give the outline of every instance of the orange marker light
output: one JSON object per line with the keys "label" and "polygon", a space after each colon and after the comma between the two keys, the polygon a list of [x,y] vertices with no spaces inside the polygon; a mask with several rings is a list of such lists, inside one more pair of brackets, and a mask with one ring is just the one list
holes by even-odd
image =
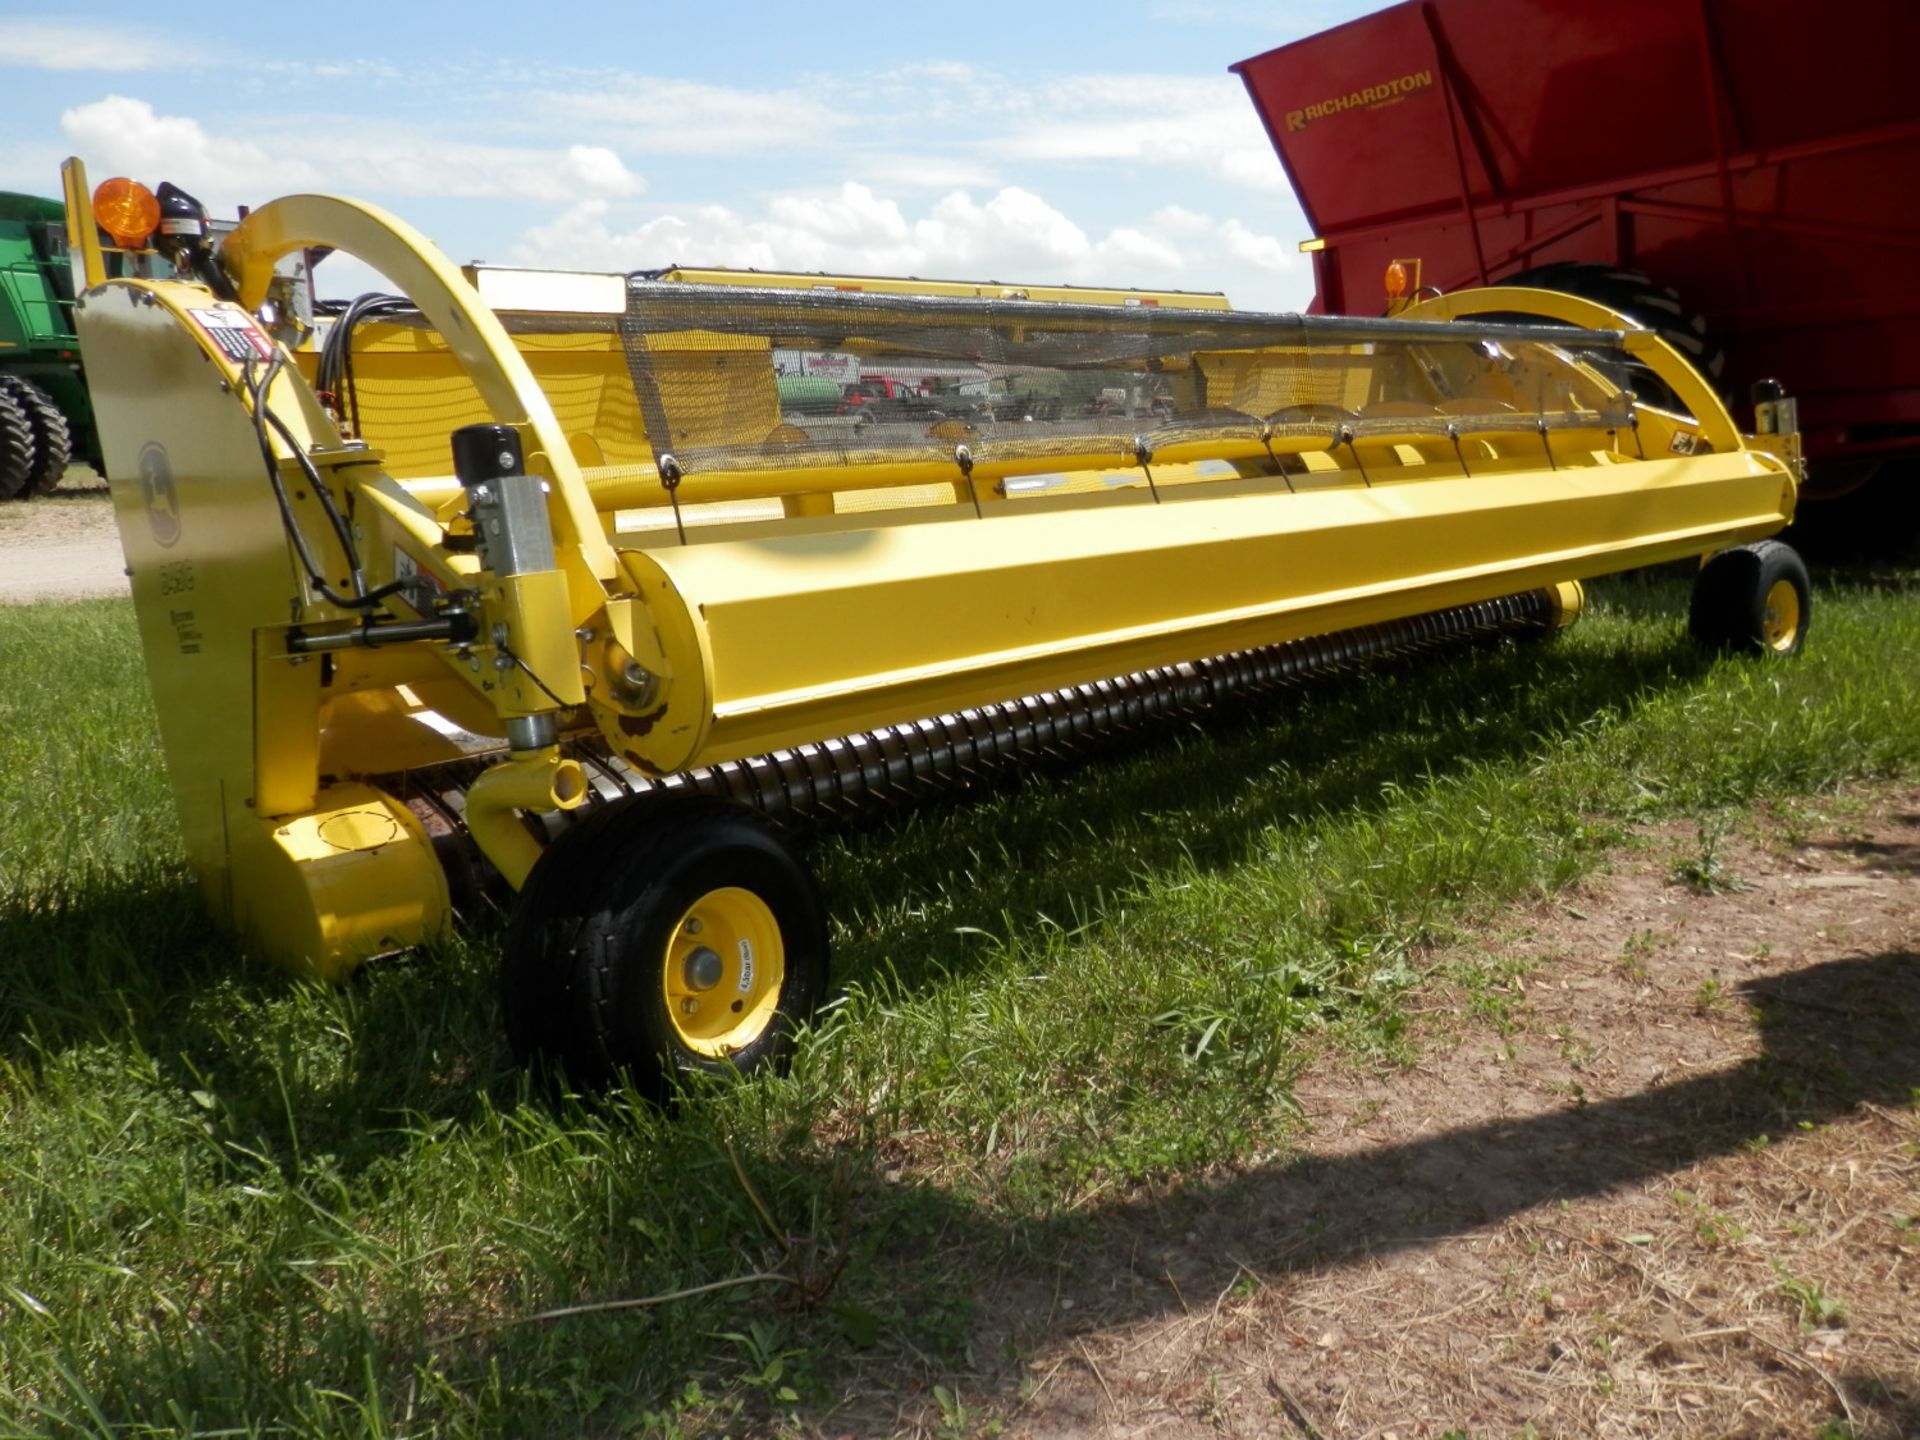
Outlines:
{"label": "orange marker light", "polygon": [[150,190],[136,181],[123,177],[115,177],[102,181],[92,196],[95,221],[120,247],[134,249],[143,247],[159,225],[160,213],[158,201]]}
{"label": "orange marker light", "polygon": [[1409,282],[1409,276],[1405,264],[1398,259],[1389,263],[1384,273],[1384,288],[1388,297],[1397,299],[1406,294]]}

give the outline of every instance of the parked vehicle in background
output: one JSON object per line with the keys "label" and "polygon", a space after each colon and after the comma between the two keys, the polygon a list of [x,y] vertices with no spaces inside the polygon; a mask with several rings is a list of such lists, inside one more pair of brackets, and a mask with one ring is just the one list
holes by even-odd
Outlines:
{"label": "parked vehicle in background", "polygon": [[775,382],[782,414],[803,417],[832,415],[841,407],[843,386],[833,380],[822,376],[802,375],[780,375]]}
{"label": "parked vehicle in background", "polygon": [[925,387],[878,375],[864,375],[860,381],[845,387],[839,409],[840,414],[864,413],[875,419],[938,419],[944,416],[935,399]]}
{"label": "parked vehicle in background", "polygon": [[[65,206],[61,201],[0,191],[0,500],[32,498],[53,491],[73,461],[102,469],[101,448],[75,330],[76,295]],[[277,271],[261,314],[296,334],[309,333],[313,324],[311,273],[316,256],[302,253],[289,257]],[[102,230],[101,249],[110,274],[169,279],[175,271],[166,254],[124,248]],[[216,237],[231,231],[238,221],[208,219],[197,201],[175,187],[162,186],[162,204],[174,207],[172,214]]]}
{"label": "parked vehicle in background", "polygon": [[0,500],[31,497],[53,490],[74,458],[99,465],[99,448],[81,368],[73,321],[74,292],[68,264],[64,206],[58,201],[0,191]]}
{"label": "parked vehicle in background", "polygon": [[1920,90],[1910,72],[1920,45],[1920,8],[1905,0],[1862,0],[1840,8],[1810,0],[1613,0],[1421,0],[1397,5],[1236,64],[1309,220],[1318,313],[1378,313],[1388,264],[1400,260],[1410,294],[1492,283],[1560,290],[1613,306],[1659,332],[1720,385],[1744,423],[1755,384],[1776,379],[1798,400],[1812,499],[1848,493],[1876,477],[1920,497],[1920,349],[1911,338],[1920,300]]}

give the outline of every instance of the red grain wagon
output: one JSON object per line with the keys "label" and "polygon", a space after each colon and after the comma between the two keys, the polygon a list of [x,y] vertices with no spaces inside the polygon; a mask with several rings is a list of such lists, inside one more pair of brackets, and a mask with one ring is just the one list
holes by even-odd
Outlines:
{"label": "red grain wagon", "polygon": [[1504,280],[1572,291],[1622,308],[1682,344],[1740,406],[1754,381],[1777,377],[1798,400],[1815,490],[1833,493],[1857,485],[1888,461],[1920,458],[1920,57],[1920,4],[1907,0],[1412,0],[1236,64],[1314,229],[1315,311],[1364,314],[1382,309],[1382,277],[1391,259],[1418,260],[1420,285],[1449,289]]}

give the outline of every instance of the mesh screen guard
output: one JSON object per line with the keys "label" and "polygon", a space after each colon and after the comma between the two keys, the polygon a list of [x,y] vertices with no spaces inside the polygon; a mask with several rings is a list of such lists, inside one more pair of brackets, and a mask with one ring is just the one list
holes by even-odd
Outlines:
{"label": "mesh screen guard", "polygon": [[1619,430],[1632,424],[1623,333],[1524,323],[1409,321],[1027,300],[1018,296],[968,298],[704,284],[631,277],[624,317],[511,312],[501,316],[513,332],[550,335],[616,330],[655,469],[685,481],[682,501],[697,500],[699,476],[932,463],[952,467],[962,446],[968,463],[1007,473],[1140,464],[1177,446],[1179,458],[1289,452],[1566,429]]}

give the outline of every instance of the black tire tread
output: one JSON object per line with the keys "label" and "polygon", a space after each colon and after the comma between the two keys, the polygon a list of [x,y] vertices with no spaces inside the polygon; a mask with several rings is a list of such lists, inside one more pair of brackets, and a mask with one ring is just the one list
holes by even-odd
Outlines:
{"label": "black tire tread", "polygon": [[1640,322],[1688,357],[1690,363],[1718,390],[1726,361],[1725,348],[1711,336],[1705,317],[1687,307],[1677,290],[1659,284],[1640,271],[1587,261],[1560,261],[1503,278],[1496,283],[1554,290],[1602,303]]}
{"label": "black tire tread", "polygon": [[504,945],[502,995],[506,1031],[514,1056],[524,1064],[559,1058],[566,1025],[564,998],[570,982],[573,958],[588,913],[585,906],[604,884],[606,872],[621,860],[626,831],[659,812],[653,808],[679,797],[639,796],[599,804],[551,841],[525,882],[510,917]]}
{"label": "black tire tread", "polygon": [[25,412],[34,436],[36,454],[31,474],[20,492],[20,498],[48,494],[58,486],[73,458],[72,432],[68,419],[48,393],[38,385],[20,376],[0,375],[0,388],[11,394]]}
{"label": "black tire tread", "polygon": [[[628,851],[603,894],[627,899],[600,907],[584,925],[570,997],[569,1029],[562,1056],[569,1074],[595,1086],[614,1083],[623,1075],[643,1094],[664,1099],[674,1072],[731,1067],[745,1071],[785,1058],[794,1022],[809,1017],[825,984],[826,921],[810,880],[772,824],[742,806],[699,796],[685,796],[686,808],[669,823],[654,822]],[[783,996],[780,1013],[759,1039],[723,1063],[672,1050],[666,1037],[641,1035],[631,1026],[620,974],[627,937],[647,932],[633,917],[652,910],[657,917],[679,908],[685,896],[663,906],[661,901],[702,870],[698,852],[706,845],[729,844],[753,856],[769,889],[789,885],[796,929],[787,933],[788,989],[799,991],[797,1006]],[[810,948],[820,959],[817,974],[810,974],[805,962]],[[701,881],[688,888],[694,892],[707,887]]]}
{"label": "black tire tread", "polygon": [[22,497],[34,475],[37,452],[32,425],[24,408],[5,389],[0,389],[0,501]]}
{"label": "black tire tread", "polygon": [[[1695,580],[1689,611],[1689,630],[1696,643],[1710,650],[1764,655],[1797,653],[1804,644],[1811,617],[1811,585],[1804,562],[1793,546],[1770,538],[1710,555]],[[1792,650],[1775,653],[1765,640],[1763,619],[1765,596],[1781,578],[1792,581],[1800,597],[1800,624]]]}
{"label": "black tire tread", "polygon": [[664,1099],[675,1071],[716,1067],[700,1056],[670,1054],[634,1026],[621,987],[628,946],[650,944],[649,931],[676,902],[676,889],[698,873],[705,858],[726,846],[763,864],[775,888],[785,886],[797,928],[788,936],[789,980],[776,1024],[732,1061],[741,1070],[784,1059],[794,1022],[808,1017],[825,987],[826,920],[812,881],[772,824],[739,805],[700,795],[656,794],[607,803],[556,839],[528,878],[508,930],[502,978],[509,1041],[518,1059],[536,1066],[557,1065],[573,1084],[597,1091],[627,1080],[642,1094]]}

